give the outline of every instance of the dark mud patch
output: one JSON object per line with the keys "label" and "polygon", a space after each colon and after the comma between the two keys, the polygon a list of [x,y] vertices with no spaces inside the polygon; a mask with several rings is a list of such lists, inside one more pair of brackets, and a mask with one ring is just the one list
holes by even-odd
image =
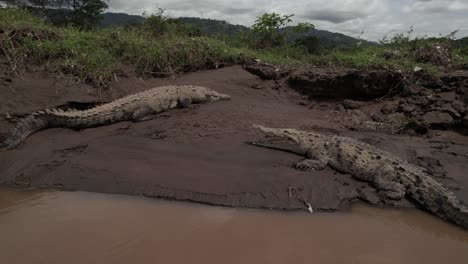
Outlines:
{"label": "dark mud patch", "polygon": [[369,71],[341,68],[313,68],[299,69],[284,68],[272,65],[259,63],[247,65],[243,68],[249,72],[258,76],[264,80],[277,80],[285,78],[284,82],[288,83],[290,87],[296,90],[302,94],[314,98],[320,98],[325,100],[348,99],[370,100],[387,95],[391,95],[402,91],[406,85],[406,80],[404,75],[400,72],[380,70],[373,70]]}
{"label": "dark mud patch", "polygon": [[315,70],[298,71],[293,73],[289,78],[288,82],[291,87],[303,94],[316,98],[318,97],[338,99],[361,99],[365,100],[374,99],[386,95],[396,93],[404,88],[404,77],[401,73],[386,71],[361,71],[349,69],[342,69],[338,70],[330,69],[313,69]]}

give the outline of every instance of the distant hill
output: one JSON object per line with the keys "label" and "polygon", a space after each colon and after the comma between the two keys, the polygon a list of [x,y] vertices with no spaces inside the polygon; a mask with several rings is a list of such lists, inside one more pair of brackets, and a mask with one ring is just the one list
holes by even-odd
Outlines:
{"label": "distant hill", "polygon": [[459,45],[468,46],[468,37],[465,37],[457,40],[456,41]]}
{"label": "distant hill", "polygon": [[123,13],[104,13],[102,16],[103,18],[100,23],[101,23],[101,26],[123,26],[131,24],[140,23],[145,19],[144,17],[137,15],[131,15]]}
{"label": "distant hill", "polygon": [[[241,25],[234,25],[229,23],[225,21],[209,19],[198,18],[188,17],[184,17],[175,19],[193,25],[197,27],[201,30],[203,34],[211,35],[212,34],[223,34],[232,35],[238,32],[247,31],[250,29],[246,27]],[[360,41],[355,38],[339,33],[336,33],[323,30],[311,30],[307,32],[298,34],[298,33],[293,32],[293,27],[287,27],[282,29],[282,31],[287,33],[291,41],[300,37],[309,36],[317,37],[323,42],[325,42],[332,46],[354,44]]]}
{"label": "distant hill", "polygon": [[340,46],[344,46],[355,45],[360,42],[363,42],[367,44],[372,44],[374,43],[363,40],[358,39],[341,33],[337,33],[324,30],[314,29],[310,30],[306,32],[298,33],[294,32],[293,27],[287,27],[281,30],[286,33],[290,41],[294,41],[297,39],[307,37],[314,37],[320,41],[320,46],[326,48],[331,48]]}
{"label": "distant hill", "polygon": [[[174,21],[178,21],[192,25],[200,29],[202,34],[207,35],[211,35],[223,33],[229,35],[235,34],[237,32],[248,30],[248,28],[244,26],[238,25],[233,25],[225,21],[211,19],[207,19],[190,17],[173,18]],[[101,21],[101,26],[122,26],[134,23],[138,23],[142,22],[145,18],[141,16],[135,15],[131,15],[123,13],[105,13],[102,15],[103,19]]]}
{"label": "distant hill", "polygon": [[[207,35],[225,34],[231,36],[239,32],[248,31],[250,28],[240,25],[234,25],[222,20],[218,20],[192,17],[183,17],[179,18],[175,18],[174,20],[186,23],[195,26],[201,30],[202,34]],[[292,27],[285,27],[287,28],[281,29],[289,34],[291,41],[303,36],[312,36],[318,38],[323,46],[332,47],[343,45],[355,44],[360,40],[340,33],[336,33],[323,30],[311,30],[307,32],[299,34],[292,32]],[[104,13],[101,23],[102,26],[121,25],[125,25],[131,23],[137,23],[144,20],[143,16],[130,15],[122,13]]]}
{"label": "distant hill", "polygon": [[236,33],[250,30],[246,27],[241,25],[234,25],[222,20],[206,19],[202,18],[188,17],[182,17],[174,19],[185,23],[190,24],[200,29],[203,34],[207,35],[224,34],[232,36]]}
{"label": "distant hill", "polygon": [[339,42],[347,43],[348,42],[356,42],[359,40],[341,33],[336,33],[323,30],[315,29],[300,33],[295,33],[293,27],[287,27],[281,30],[284,32],[287,32],[290,37],[294,39],[295,38],[297,38],[305,36],[311,36],[328,39],[332,41]]}

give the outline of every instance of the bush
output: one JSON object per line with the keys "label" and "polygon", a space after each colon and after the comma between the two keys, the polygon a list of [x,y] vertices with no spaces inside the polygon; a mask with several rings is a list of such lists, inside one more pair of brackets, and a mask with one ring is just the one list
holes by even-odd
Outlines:
{"label": "bush", "polygon": [[164,10],[160,8],[158,12],[151,14],[144,14],[145,19],[143,23],[139,26],[141,34],[148,34],[154,37],[159,37],[168,35],[191,36],[189,37],[201,36],[201,30],[192,25],[189,25],[181,21],[174,19],[169,18],[164,15]]}
{"label": "bush", "polygon": [[45,18],[54,25],[63,26],[74,26],[84,30],[89,30],[97,27],[101,18],[102,13],[108,6],[105,1],[101,0],[57,0],[53,1],[47,0],[32,0],[28,1],[14,0],[7,0],[12,6],[16,6],[25,9],[34,14]]}
{"label": "bush", "polygon": [[258,48],[265,48],[277,46],[284,44],[284,36],[279,33],[279,29],[285,26],[292,21],[291,17],[294,15],[282,15],[275,13],[266,13],[256,19],[252,27],[253,32],[259,34],[259,39],[257,45]]}
{"label": "bush", "polygon": [[[110,28],[93,31],[82,31],[73,27],[60,28],[52,26],[21,9],[0,9],[0,52],[9,59],[12,70],[20,71],[27,62],[47,63],[54,66],[52,70],[75,76],[81,81],[90,83],[100,87],[106,87],[113,78],[120,64],[128,64],[133,66],[138,74],[144,76],[157,76],[175,74],[182,72],[214,68],[223,64],[230,64],[242,62],[247,52],[230,47],[223,42],[215,39],[204,37],[190,37],[182,36],[173,31],[173,24],[164,19],[160,20],[155,16],[140,27],[127,29],[119,28]],[[149,33],[142,29],[149,28],[155,29]],[[159,34],[165,34],[163,39]]]}
{"label": "bush", "polygon": [[[280,32],[280,30],[289,24],[292,20],[293,15],[282,15],[272,12],[274,13],[265,13],[261,16],[256,19],[252,27],[252,33],[255,33],[257,35],[252,35],[255,42],[255,48],[259,48],[261,49],[281,46],[285,44],[285,34]],[[297,33],[305,32],[315,27],[310,23],[300,23],[294,27],[294,31]]]}
{"label": "bush", "polygon": [[455,35],[458,31],[455,31],[446,36],[437,38],[429,38],[425,36],[412,37],[413,29],[411,28],[407,33],[398,33],[390,38],[385,38],[380,42],[385,49],[385,53],[382,55],[387,59],[402,59],[411,60],[415,62],[447,67],[456,62],[454,59]]}
{"label": "bush", "polygon": [[301,46],[305,48],[309,54],[315,53],[319,52],[322,48],[321,42],[319,38],[315,36],[304,36],[306,37],[301,37],[295,40],[294,44],[297,46]]}

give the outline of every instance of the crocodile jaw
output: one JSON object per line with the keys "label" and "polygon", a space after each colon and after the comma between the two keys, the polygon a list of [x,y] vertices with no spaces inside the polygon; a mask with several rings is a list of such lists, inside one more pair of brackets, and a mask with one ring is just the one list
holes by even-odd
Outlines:
{"label": "crocodile jaw", "polygon": [[269,128],[258,125],[254,125],[254,127],[262,132],[268,136],[268,139],[251,142],[249,142],[251,145],[280,150],[297,154],[301,155],[305,155],[307,151],[300,143],[300,139],[299,135],[295,134],[295,130],[289,129],[285,129]]}
{"label": "crocodile jaw", "polygon": [[272,128],[264,127],[260,125],[253,125],[253,127],[259,130],[265,134],[269,136],[286,140],[289,140],[296,143],[296,144],[300,144],[301,140],[300,136],[295,129],[288,129]]}
{"label": "crocodile jaw", "polygon": [[229,100],[232,98],[229,95],[220,93],[212,90],[206,93],[206,98],[207,96],[208,101],[222,101]]}
{"label": "crocodile jaw", "polygon": [[275,138],[271,138],[271,139],[248,142],[251,145],[278,150],[292,153],[297,154],[302,156],[306,156],[307,152],[301,147],[296,143],[290,140],[281,139]]}

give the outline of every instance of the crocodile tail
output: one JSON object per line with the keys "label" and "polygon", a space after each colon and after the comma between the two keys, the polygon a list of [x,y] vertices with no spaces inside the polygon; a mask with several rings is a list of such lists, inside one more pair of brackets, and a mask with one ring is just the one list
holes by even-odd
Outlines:
{"label": "crocodile tail", "polygon": [[37,112],[39,113],[34,113],[25,118],[18,122],[18,123],[10,132],[9,136],[2,142],[0,142],[0,151],[3,151],[11,149],[18,145],[23,141],[30,135],[39,130],[43,129],[47,127],[49,122],[48,121],[47,114],[44,112]]}
{"label": "crocodile tail", "polygon": [[456,223],[466,229],[468,229],[468,211],[465,207],[463,210],[462,208],[456,218]]}
{"label": "crocodile tail", "polygon": [[445,197],[441,198],[442,202],[436,213],[441,217],[458,225],[468,230],[468,209],[460,202],[455,198],[455,196],[450,193],[447,195],[442,195]]}
{"label": "crocodile tail", "polygon": [[437,184],[431,184],[425,185],[426,188],[418,190],[413,193],[413,197],[424,207],[439,217],[453,223],[466,229],[468,229],[468,210],[455,196],[452,192],[445,188],[441,185],[436,183]]}

